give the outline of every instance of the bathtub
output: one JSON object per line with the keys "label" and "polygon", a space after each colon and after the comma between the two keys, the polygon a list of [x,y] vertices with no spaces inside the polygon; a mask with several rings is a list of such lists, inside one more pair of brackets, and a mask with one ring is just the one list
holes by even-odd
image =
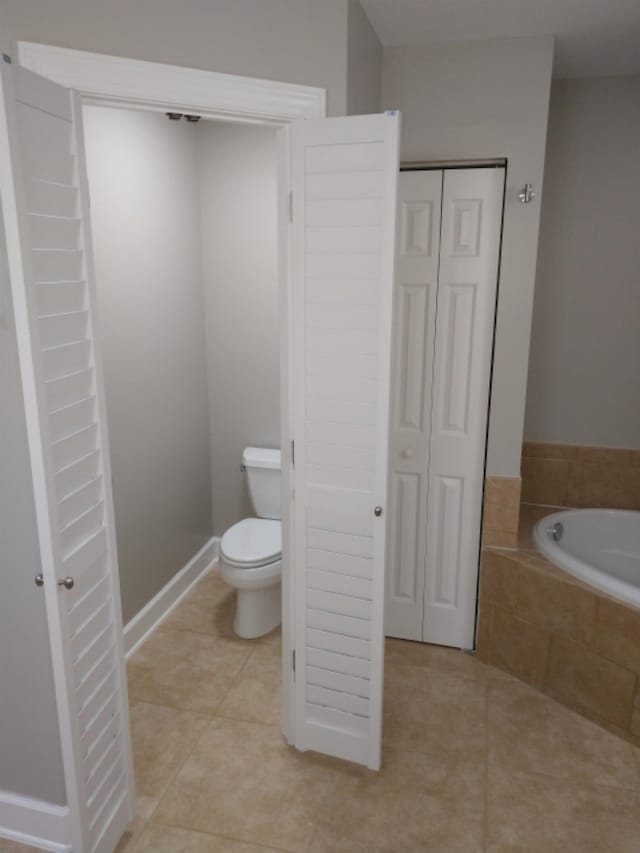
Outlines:
{"label": "bathtub", "polygon": [[607,594],[640,608],[640,512],[602,509],[582,509],[557,512],[543,518],[534,526],[533,537],[536,547],[546,558],[565,571]]}

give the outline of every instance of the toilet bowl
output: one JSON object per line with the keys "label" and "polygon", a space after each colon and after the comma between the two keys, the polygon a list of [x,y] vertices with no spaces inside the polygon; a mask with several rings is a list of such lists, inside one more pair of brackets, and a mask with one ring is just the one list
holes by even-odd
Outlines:
{"label": "toilet bowl", "polygon": [[246,518],[231,527],[223,536],[220,544],[219,567],[221,576],[227,584],[237,590],[237,600],[233,626],[235,634],[244,638],[255,638],[270,632],[281,623],[281,521],[258,518]]}
{"label": "toilet bowl", "polygon": [[247,475],[249,491],[257,517],[243,519],[232,526],[223,535],[220,543],[219,568],[222,579],[238,592],[233,626],[235,634],[244,638],[256,638],[270,632],[281,623],[281,585],[282,545],[280,511],[280,451],[257,448],[246,448],[243,453],[242,469]]}

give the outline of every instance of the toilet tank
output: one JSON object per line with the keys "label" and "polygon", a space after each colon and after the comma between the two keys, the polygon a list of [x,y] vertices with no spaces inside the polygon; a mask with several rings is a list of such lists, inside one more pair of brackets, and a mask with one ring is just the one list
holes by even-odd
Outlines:
{"label": "toilet tank", "polygon": [[259,518],[276,519],[281,519],[281,454],[279,450],[250,447],[243,450],[243,464],[247,474],[250,497],[256,514]]}

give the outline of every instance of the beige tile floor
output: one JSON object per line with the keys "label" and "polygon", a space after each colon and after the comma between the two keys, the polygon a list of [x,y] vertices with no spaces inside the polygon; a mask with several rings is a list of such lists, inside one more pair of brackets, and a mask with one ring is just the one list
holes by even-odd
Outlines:
{"label": "beige tile floor", "polygon": [[[118,853],[247,853],[269,850],[358,853],[432,851],[436,853],[520,853],[638,853],[640,849],[640,753],[631,746],[521,683],[458,651],[393,640],[387,640],[383,768],[379,773],[309,753],[301,755],[285,745],[279,731],[280,687],[279,633],[251,642],[237,640],[232,632],[233,597],[215,574],[206,577],[129,663],[129,683],[138,806],[137,818],[119,845]],[[28,848],[0,844],[0,850],[24,853]]]}

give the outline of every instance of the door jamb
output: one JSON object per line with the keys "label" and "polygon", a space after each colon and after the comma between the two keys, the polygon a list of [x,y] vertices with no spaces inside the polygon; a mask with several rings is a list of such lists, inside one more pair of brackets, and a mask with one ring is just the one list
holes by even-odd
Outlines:
{"label": "door jamb", "polygon": [[290,179],[290,123],[295,120],[326,117],[326,90],[321,88],[245,77],[27,42],[18,42],[18,57],[21,65],[78,92],[83,103],[158,111],[172,110],[195,113],[220,120],[273,125],[277,126],[278,241],[281,339],[280,352],[283,558],[282,577],[282,646],[283,698],[282,731],[286,740],[293,744],[295,732],[295,717],[293,655],[294,581],[291,569],[292,539],[292,426],[291,313],[291,257],[289,207]]}

